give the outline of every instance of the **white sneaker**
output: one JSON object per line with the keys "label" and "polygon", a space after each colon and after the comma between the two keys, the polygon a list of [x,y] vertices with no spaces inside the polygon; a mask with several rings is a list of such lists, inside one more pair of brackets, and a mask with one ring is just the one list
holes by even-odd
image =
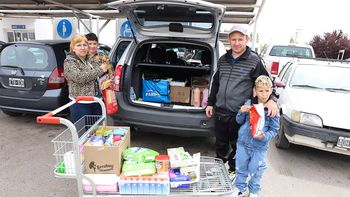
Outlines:
{"label": "white sneaker", "polygon": [[258,194],[250,193],[249,197],[258,197]]}
{"label": "white sneaker", "polygon": [[238,188],[236,187],[234,187],[233,193],[232,197],[246,197],[248,193],[247,190],[244,192],[240,192]]}

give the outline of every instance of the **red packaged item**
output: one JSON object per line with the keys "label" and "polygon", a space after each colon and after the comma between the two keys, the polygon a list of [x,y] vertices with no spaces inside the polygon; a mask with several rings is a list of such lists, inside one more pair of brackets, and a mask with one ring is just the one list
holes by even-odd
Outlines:
{"label": "red packaged item", "polygon": [[109,86],[109,87],[103,90],[102,91],[103,98],[106,106],[106,110],[107,114],[112,114],[117,112],[118,110],[118,106],[117,101],[116,99],[114,90],[112,86]]}
{"label": "red packaged item", "polygon": [[265,118],[264,115],[264,108],[263,104],[253,104],[249,111],[250,123],[251,133],[253,137],[259,136],[262,133],[264,125]]}

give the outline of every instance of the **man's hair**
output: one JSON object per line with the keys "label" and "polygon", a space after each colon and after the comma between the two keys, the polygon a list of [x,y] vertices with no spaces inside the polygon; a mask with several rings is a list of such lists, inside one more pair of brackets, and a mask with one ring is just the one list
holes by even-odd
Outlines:
{"label": "man's hair", "polygon": [[84,36],[86,37],[88,41],[94,41],[98,42],[98,38],[97,38],[96,34],[92,33],[89,33]]}
{"label": "man's hair", "polygon": [[272,88],[273,86],[271,79],[267,76],[263,75],[260,75],[255,81],[255,87],[265,87]]}

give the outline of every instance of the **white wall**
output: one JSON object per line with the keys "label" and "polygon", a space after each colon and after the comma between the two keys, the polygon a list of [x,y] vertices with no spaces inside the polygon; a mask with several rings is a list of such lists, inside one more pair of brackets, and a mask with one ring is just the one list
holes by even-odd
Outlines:
{"label": "white wall", "polygon": [[39,40],[49,39],[53,39],[53,23],[52,19],[36,19],[35,22],[35,31],[36,39]]}

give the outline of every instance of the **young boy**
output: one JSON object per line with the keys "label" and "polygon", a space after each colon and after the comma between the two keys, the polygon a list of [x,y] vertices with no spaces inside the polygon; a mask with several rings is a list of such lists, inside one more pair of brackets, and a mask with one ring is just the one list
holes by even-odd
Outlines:
{"label": "young boy", "polygon": [[[262,103],[264,106],[269,99],[272,92],[272,83],[269,77],[261,75],[256,79],[254,88],[256,96],[246,102],[240,109],[236,117],[237,123],[241,125],[238,134],[236,157],[236,175],[234,195],[239,197],[243,196],[247,196],[248,192],[247,189],[249,189],[250,197],[256,197],[260,189],[260,182],[263,172],[266,168],[265,158],[267,151],[269,141],[275,137],[279,128],[279,115],[274,117],[267,116],[267,108],[264,109],[265,118],[263,130],[260,135],[253,137],[252,138],[249,112],[252,105]],[[247,178],[250,174],[250,179],[247,185]]]}

